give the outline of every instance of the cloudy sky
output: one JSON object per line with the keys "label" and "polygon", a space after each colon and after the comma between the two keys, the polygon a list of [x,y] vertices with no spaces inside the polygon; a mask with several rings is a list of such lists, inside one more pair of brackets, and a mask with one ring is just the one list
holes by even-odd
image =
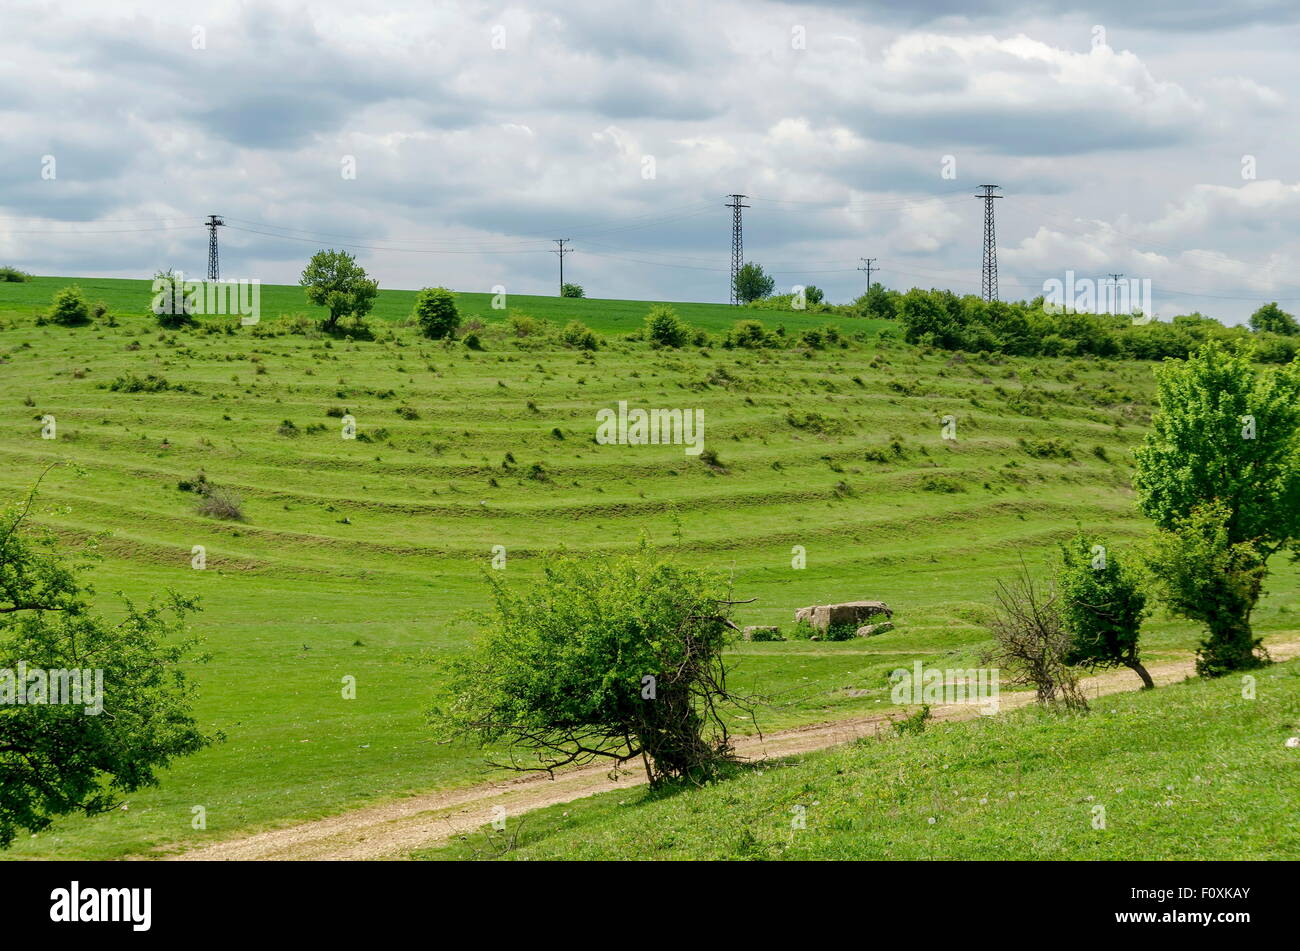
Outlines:
{"label": "cloudy sky", "polygon": [[1267,299],[1300,311],[1300,125],[1296,99],[1300,5],[1286,0],[1099,2],[932,0],[914,3],[606,0],[545,3],[246,0],[238,3],[6,0],[0,43],[0,261],[42,274],[143,277],[166,265],[201,274],[206,263],[205,215],[222,213],[222,275],[293,284],[312,250],[349,248],[385,288],[446,284],[460,290],[554,293],[557,265],[552,238],[573,239],[565,273],[595,297],[726,301],[731,221],[725,194],[746,193],[745,255],[774,272],[780,288],[816,282],[837,302],[861,293],[860,257],[874,257],[885,286],[979,291],[982,227],[977,185],[996,182],[1001,297],[1032,297],[1064,273],[1149,279],[1158,315],[1199,311],[1236,323]]}

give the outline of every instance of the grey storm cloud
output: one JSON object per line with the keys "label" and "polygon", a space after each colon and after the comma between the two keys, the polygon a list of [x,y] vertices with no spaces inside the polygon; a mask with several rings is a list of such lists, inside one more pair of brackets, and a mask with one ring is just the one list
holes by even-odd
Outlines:
{"label": "grey storm cloud", "polygon": [[[0,262],[43,273],[146,276],[161,265],[199,271],[206,248],[202,217],[224,213],[223,264],[238,273],[291,284],[316,247],[352,247],[384,287],[442,283],[471,291],[502,282],[518,292],[551,292],[555,265],[550,239],[571,237],[577,250],[565,267],[596,297],[725,300],[730,222],[723,195],[747,193],[746,255],[778,272],[782,286],[804,276],[841,301],[861,292],[860,255],[876,257],[886,285],[947,284],[959,291],[978,290],[981,225],[974,185],[998,181],[1007,197],[998,208],[1005,287],[1026,293],[1068,268],[1149,269],[1157,297],[1238,321],[1264,299],[1300,299],[1284,276],[1300,267],[1294,52],[1300,8],[1291,3],[951,2],[915,3],[577,0],[571,3],[394,0],[370,8],[350,2],[265,0],[236,3],[66,0],[55,7],[16,0],[0,41]],[[138,230],[100,241],[66,229],[108,230],[115,219],[143,220]],[[57,158],[57,179],[41,177],[44,155]],[[1247,156],[1258,180],[1241,177]]]}

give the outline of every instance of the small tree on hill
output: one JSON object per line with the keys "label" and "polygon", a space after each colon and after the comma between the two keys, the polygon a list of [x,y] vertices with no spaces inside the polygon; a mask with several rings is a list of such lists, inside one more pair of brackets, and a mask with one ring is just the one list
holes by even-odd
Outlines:
{"label": "small tree on hill", "polygon": [[[56,817],[73,813],[96,815],[116,807],[120,795],[158,784],[157,772],[176,758],[196,752],[211,742],[199,730],[191,714],[194,692],[181,667],[193,643],[184,637],[184,617],[196,604],[173,595],[166,606],[139,607],[127,601],[122,615],[109,622],[95,614],[77,575],[87,566],[69,564],[59,555],[53,535],[33,532],[25,522],[35,493],[23,503],[0,511],[0,669],[9,675],[0,678],[0,848],[10,846],[20,829],[35,833],[47,828]],[[16,681],[11,672],[26,669],[25,682]],[[33,680],[36,671],[43,673],[44,682]],[[54,701],[57,680],[60,702]]]}
{"label": "small tree on hill", "polygon": [[734,290],[737,299],[744,303],[749,303],[770,296],[775,288],[775,279],[765,273],[761,265],[749,262],[739,269],[735,277]]}
{"label": "small tree on hill", "polygon": [[733,756],[722,707],[733,704],[749,709],[727,690],[723,650],[733,635],[725,583],[715,576],[658,560],[645,548],[621,560],[561,558],[545,566],[542,581],[518,594],[491,578],[495,604],[493,623],[469,654],[450,663],[449,696],[432,714],[441,731],[528,752],[532,765],[511,758],[511,768],[547,770],[605,759],[616,767],[640,759],[651,784],[684,778],[703,781]]}
{"label": "small tree on hill", "polygon": [[585,293],[583,287],[575,283],[563,283],[561,296],[567,298],[585,298]]}
{"label": "small tree on hill", "polygon": [[1057,582],[1061,596],[1060,611],[1064,626],[1071,637],[1071,646],[1065,657],[1066,663],[1092,668],[1128,667],[1140,677],[1146,689],[1154,688],[1154,683],[1140,660],[1138,644],[1141,624],[1146,611],[1146,601],[1139,575],[1105,546],[1092,544],[1084,536],[1077,536],[1062,548]]}
{"label": "small tree on hill", "polygon": [[1289,336],[1300,334],[1300,325],[1294,316],[1282,310],[1275,301],[1262,306],[1249,318],[1249,326],[1256,331],[1266,331]]}
{"label": "small tree on hill", "polygon": [[431,339],[442,339],[454,336],[461,322],[453,293],[448,289],[440,287],[422,289],[417,296],[412,314],[423,335]]}
{"label": "small tree on hill", "polygon": [[329,315],[321,326],[327,331],[334,331],[342,318],[350,316],[359,322],[372,309],[377,293],[377,281],[371,280],[352,255],[344,251],[322,250],[315,253],[301,275],[300,283],[305,289],[308,302],[328,309]]}
{"label": "small tree on hill", "polygon": [[824,299],[824,291],[815,285],[809,285],[804,288],[805,303],[812,305],[820,304]]}

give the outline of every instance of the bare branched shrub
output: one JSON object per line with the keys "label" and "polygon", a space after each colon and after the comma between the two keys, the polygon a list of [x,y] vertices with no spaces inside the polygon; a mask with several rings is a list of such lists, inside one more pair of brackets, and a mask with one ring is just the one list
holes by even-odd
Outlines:
{"label": "bare branched shrub", "polygon": [[1035,687],[1037,702],[1044,704],[1059,704],[1070,710],[1087,710],[1087,704],[1078,682],[1078,675],[1064,660],[1070,651],[1072,639],[1062,624],[1059,609],[1059,596],[1051,582],[1040,585],[1035,582],[1022,561],[1019,571],[1008,581],[999,580],[995,593],[996,607],[989,625],[996,645],[986,654],[983,662],[1007,672],[1007,683]]}
{"label": "bare branched shrub", "polygon": [[244,517],[242,506],[242,500],[239,495],[227,489],[208,483],[197,506],[198,513],[208,517],[233,521],[242,521]]}

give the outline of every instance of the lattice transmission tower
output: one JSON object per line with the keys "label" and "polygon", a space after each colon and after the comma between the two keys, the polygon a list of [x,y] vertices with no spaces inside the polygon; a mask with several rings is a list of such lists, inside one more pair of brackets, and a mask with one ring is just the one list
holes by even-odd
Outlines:
{"label": "lattice transmission tower", "polygon": [[985,206],[981,292],[984,301],[998,300],[997,258],[993,199],[1004,197],[993,192],[1001,186],[987,184],[979,186],[983,191],[973,197],[984,199]]}
{"label": "lattice transmission tower", "polygon": [[737,278],[743,264],[742,208],[751,207],[740,202],[747,196],[740,194],[730,194],[731,201],[723,205],[733,209],[733,220],[731,254],[730,285],[730,304],[735,305],[741,303],[737,287]]}

